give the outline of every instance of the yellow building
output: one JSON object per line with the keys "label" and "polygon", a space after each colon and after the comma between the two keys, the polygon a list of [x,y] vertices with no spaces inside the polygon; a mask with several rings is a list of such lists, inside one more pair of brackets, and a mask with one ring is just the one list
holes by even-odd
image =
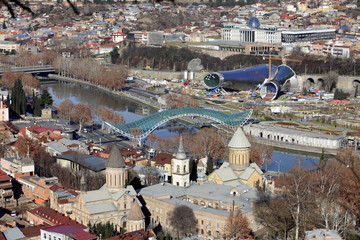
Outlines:
{"label": "yellow building", "polygon": [[228,145],[229,151],[229,163],[225,162],[220,168],[211,173],[208,177],[208,181],[214,182],[220,184],[235,186],[241,183],[247,184],[252,187],[259,186],[263,186],[263,173],[256,163],[250,163],[250,149],[251,145],[248,140],[241,128],[238,128],[234,134],[231,140]]}

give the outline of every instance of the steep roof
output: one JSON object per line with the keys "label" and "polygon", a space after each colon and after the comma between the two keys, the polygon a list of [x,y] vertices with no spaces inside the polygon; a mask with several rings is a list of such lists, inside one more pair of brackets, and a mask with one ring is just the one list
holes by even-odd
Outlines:
{"label": "steep roof", "polygon": [[130,220],[143,220],[145,217],[138,203],[135,201],[132,205],[132,206],[127,216],[127,219]]}
{"label": "steep roof", "polygon": [[182,136],[180,136],[180,140],[179,147],[178,151],[175,157],[177,159],[182,160],[187,159],[187,158],[183,145]]}
{"label": "steep roof", "polygon": [[239,127],[234,134],[231,140],[228,145],[228,147],[235,148],[250,148],[251,146],[251,145],[248,140],[241,128]]}
{"label": "steep roof", "polygon": [[113,146],[110,153],[109,157],[106,163],[106,168],[124,168],[126,165],[124,160],[121,154],[120,153],[119,148],[115,145],[113,145]]}

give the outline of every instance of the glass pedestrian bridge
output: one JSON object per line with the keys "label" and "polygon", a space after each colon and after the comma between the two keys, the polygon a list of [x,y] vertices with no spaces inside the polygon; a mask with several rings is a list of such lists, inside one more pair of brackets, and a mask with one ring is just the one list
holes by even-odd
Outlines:
{"label": "glass pedestrian bridge", "polygon": [[106,122],[106,126],[112,130],[122,135],[138,141],[139,143],[149,135],[149,134],[162,125],[171,120],[177,119],[185,117],[199,117],[207,119],[220,124],[226,125],[232,127],[242,126],[250,117],[252,113],[252,110],[248,110],[238,113],[232,114],[228,114],[213,110],[209,109],[201,108],[179,108],[175,109],[171,109],[158,112],[133,122],[124,124],[113,124]]}

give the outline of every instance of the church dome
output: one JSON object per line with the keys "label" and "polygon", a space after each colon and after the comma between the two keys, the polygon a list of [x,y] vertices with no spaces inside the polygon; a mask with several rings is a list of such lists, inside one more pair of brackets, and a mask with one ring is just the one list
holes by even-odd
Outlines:
{"label": "church dome", "polygon": [[259,22],[258,18],[254,17],[251,17],[248,22],[247,25],[251,28],[256,28],[260,27],[260,20]]}

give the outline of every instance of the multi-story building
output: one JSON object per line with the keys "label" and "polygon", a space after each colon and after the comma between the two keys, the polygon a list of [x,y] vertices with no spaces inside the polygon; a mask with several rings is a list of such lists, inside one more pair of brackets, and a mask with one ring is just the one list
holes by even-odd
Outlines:
{"label": "multi-story building", "polygon": [[22,184],[22,190],[25,196],[29,198],[34,199],[36,203],[42,204],[43,203],[49,201],[50,195],[50,187],[58,183],[58,178],[56,177],[46,178],[35,175],[33,176],[21,177],[17,180]]}
{"label": "multi-story building", "polygon": [[35,168],[34,165],[34,161],[29,157],[19,158],[21,157],[9,157],[5,158],[5,157],[0,159],[1,167],[2,170],[12,177],[16,179],[20,178],[18,177],[30,176],[34,175]]}
{"label": "multi-story building", "polygon": [[239,24],[226,24],[222,30],[222,39],[226,41],[237,41],[241,43],[263,43],[274,44],[281,43],[281,28],[273,26],[260,26],[258,19],[256,22],[255,18],[251,18],[247,25]]}
{"label": "multi-story building", "polygon": [[305,42],[310,43],[317,40],[326,40],[335,39],[336,37],[336,29],[314,28],[311,29],[287,30],[282,31],[281,36],[281,42],[284,44],[300,43],[304,43]]}
{"label": "multi-story building", "polygon": [[64,188],[66,187],[59,185],[61,184],[56,184],[51,187],[50,188],[50,208],[51,208],[65,215],[66,216],[70,215],[72,212],[72,206],[75,201],[75,199],[78,194],[78,192],[74,191],[75,190]]}
{"label": "multi-story building", "polygon": [[61,224],[70,224],[85,228],[83,225],[77,223],[77,222],[50,208],[44,207],[39,207],[27,211],[26,213],[27,219],[26,219],[29,223],[33,225],[37,225],[46,224],[50,226],[55,226]]}
{"label": "multi-story building", "polygon": [[95,235],[91,234],[84,229],[84,228],[70,224],[61,224],[63,225],[59,225],[41,229],[41,233],[40,238],[42,240],[50,240],[54,239],[59,240],[75,240],[79,239],[84,240],[95,240],[100,239]]}
{"label": "multi-story building", "polygon": [[0,51],[5,52],[10,52],[14,51],[17,52],[19,50],[20,46],[20,44],[10,41],[2,40],[4,41],[0,41]]}
{"label": "multi-story building", "polygon": [[290,29],[286,29],[282,27],[270,26],[261,26],[259,20],[255,18],[251,18],[247,24],[248,25],[232,23],[230,24],[225,24],[222,30],[222,39],[226,41],[235,41],[241,43],[250,43],[281,44],[288,44],[310,42],[318,40],[327,40],[336,38],[336,29],[319,28],[305,29],[298,29],[294,30]]}
{"label": "multi-story building", "polygon": [[1,204],[4,204],[6,207],[6,203],[13,199],[13,186],[11,180],[11,179],[4,171],[0,170],[0,188],[1,200]]}

